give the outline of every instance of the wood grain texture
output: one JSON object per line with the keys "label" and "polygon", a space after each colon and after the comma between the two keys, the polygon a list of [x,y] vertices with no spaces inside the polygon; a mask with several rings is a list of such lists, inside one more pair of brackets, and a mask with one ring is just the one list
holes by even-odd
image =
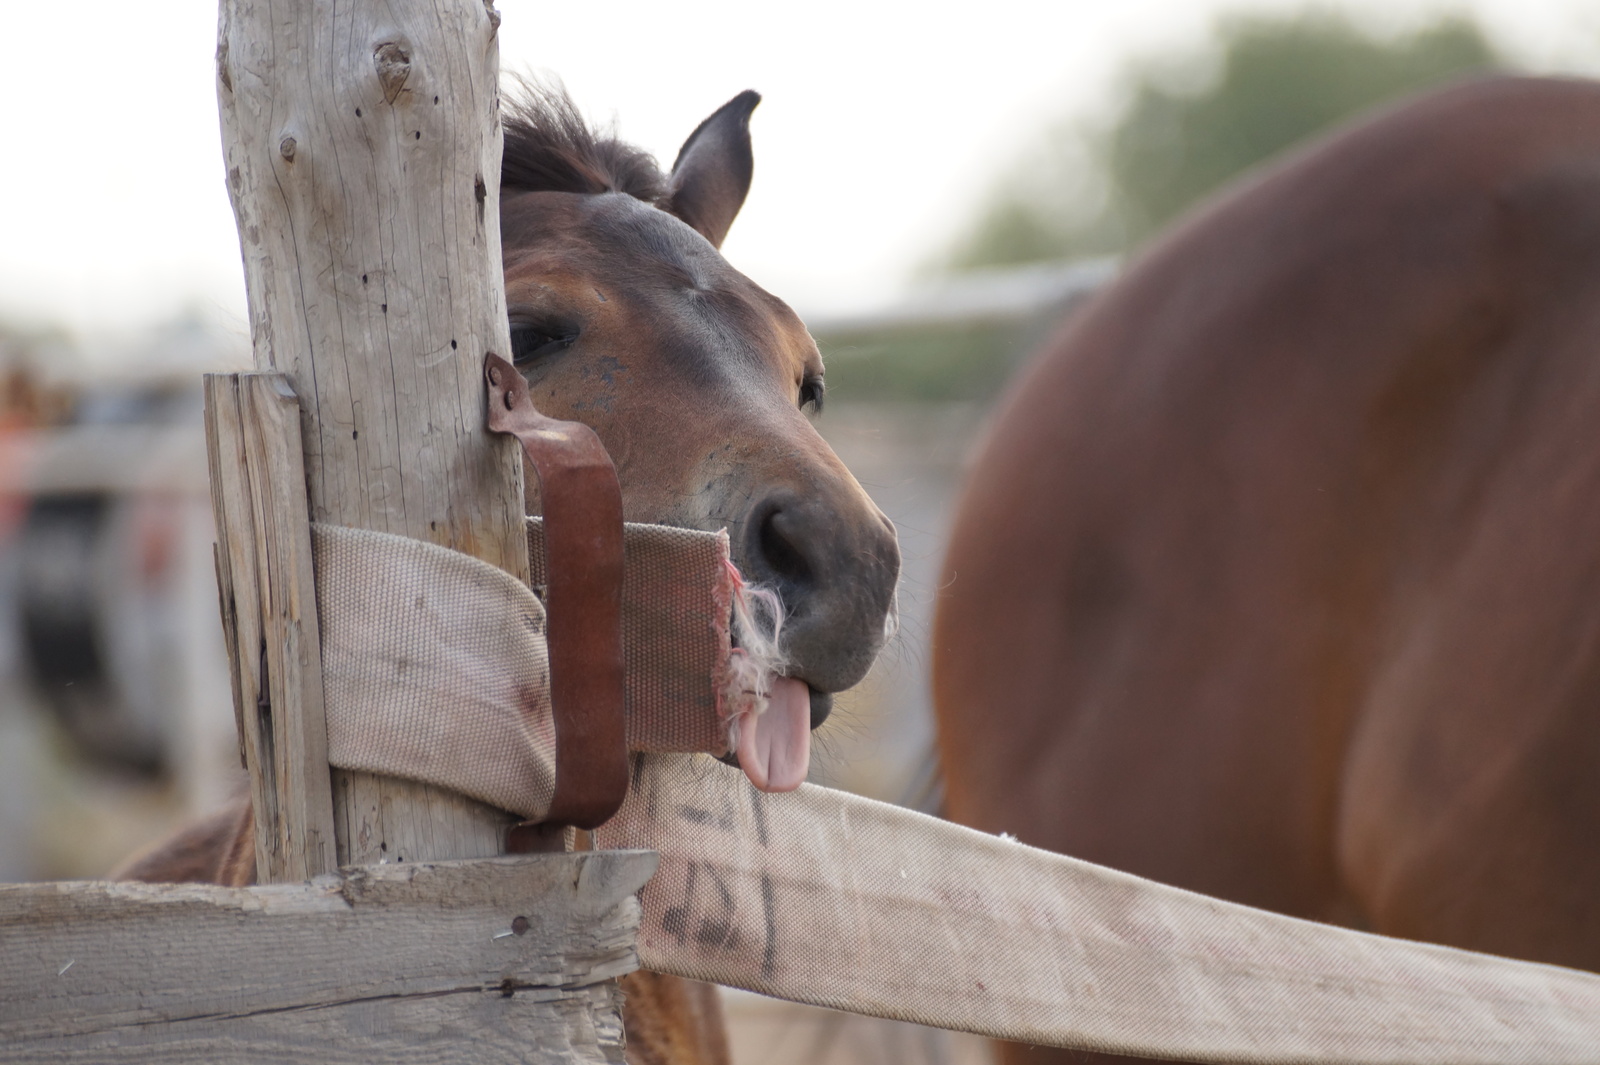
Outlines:
{"label": "wood grain texture", "polygon": [[336,826],[342,859],[351,864],[373,864],[384,861],[411,861],[419,858],[458,858],[502,854],[508,828],[520,818],[424,783],[359,771],[334,769]]}
{"label": "wood grain texture", "polygon": [[[500,252],[497,15],[485,0],[395,0],[382,4],[337,4],[330,0],[223,0],[217,61],[227,178],[241,238],[256,366],[286,373],[302,403],[302,432],[312,520],[413,536],[472,554],[527,579],[520,462],[513,441],[486,433],[481,365],[486,351],[509,352]],[[340,862],[361,862],[399,853],[419,859],[497,854],[508,816],[434,788],[336,772]]]}
{"label": "wood grain texture", "polygon": [[251,779],[258,881],[265,883],[302,881],[335,868],[335,830],[328,763],[319,631],[299,424],[299,405],[284,374],[207,375],[204,384],[207,441],[217,538],[218,582],[239,733]]}
{"label": "wood grain texture", "polygon": [[84,1060],[115,1062],[377,1061],[482,1062],[621,1061],[622,1035],[614,978],[637,967],[633,946],[640,913],[634,894],[656,868],[654,853],[613,851],[354,868],[303,883],[246,888],[89,882],[0,886],[0,1057],[9,1062]]}

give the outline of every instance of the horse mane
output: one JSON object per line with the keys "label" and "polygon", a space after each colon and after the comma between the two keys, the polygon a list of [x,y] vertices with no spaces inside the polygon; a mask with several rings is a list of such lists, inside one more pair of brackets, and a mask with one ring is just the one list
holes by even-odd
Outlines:
{"label": "horse mane", "polygon": [[504,145],[501,178],[502,191],[552,191],[591,194],[619,191],[654,205],[665,198],[668,190],[666,177],[650,154],[588,124],[563,88],[521,79],[506,101],[503,113]]}

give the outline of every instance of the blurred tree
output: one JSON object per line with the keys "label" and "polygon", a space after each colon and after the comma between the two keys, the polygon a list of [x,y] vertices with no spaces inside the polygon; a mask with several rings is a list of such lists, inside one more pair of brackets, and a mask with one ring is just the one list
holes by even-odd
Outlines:
{"label": "blurred tree", "polygon": [[1203,50],[1132,67],[1128,102],[1110,128],[1060,125],[993,191],[977,222],[946,257],[946,267],[961,268],[1120,252],[1138,244],[1198,199],[1245,169],[1368,107],[1451,79],[1506,66],[1476,23],[1454,16],[1398,40],[1376,40],[1339,15],[1318,12],[1292,18],[1247,16],[1222,21],[1214,41]]}

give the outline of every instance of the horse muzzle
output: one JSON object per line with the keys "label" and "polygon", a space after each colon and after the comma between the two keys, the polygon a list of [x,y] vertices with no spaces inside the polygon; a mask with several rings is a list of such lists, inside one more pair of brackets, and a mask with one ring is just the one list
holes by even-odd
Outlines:
{"label": "horse muzzle", "polygon": [[806,683],[810,693],[812,728],[821,724],[831,710],[833,693],[852,687],[864,677],[884,643],[900,565],[898,543],[892,524],[857,488],[854,493],[802,492],[785,487],[770,492],[752,507],[735,541],[735,552],[745,577],[773,589],[782,601],[785,612],[781,645],[789,661],[788,674]]}

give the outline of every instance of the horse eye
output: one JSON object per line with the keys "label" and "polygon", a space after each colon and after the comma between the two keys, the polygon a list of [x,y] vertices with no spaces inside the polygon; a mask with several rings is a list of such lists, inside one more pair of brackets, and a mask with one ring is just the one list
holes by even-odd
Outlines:
{"label": "horse eye", "polygon": [[546,328],[512,325],[511,333],[513,361],[516,366],[525,368],[536,360],[564,351],[576,341],[577,333],[554,332]]}
{"label": "horse eye", "polygon": [[804,379],[800,387],[798,405],[803,411],[810,407],[812,414],[820,414],[823,408],[826,389],[824,379],[819,375],[812,375]]}

